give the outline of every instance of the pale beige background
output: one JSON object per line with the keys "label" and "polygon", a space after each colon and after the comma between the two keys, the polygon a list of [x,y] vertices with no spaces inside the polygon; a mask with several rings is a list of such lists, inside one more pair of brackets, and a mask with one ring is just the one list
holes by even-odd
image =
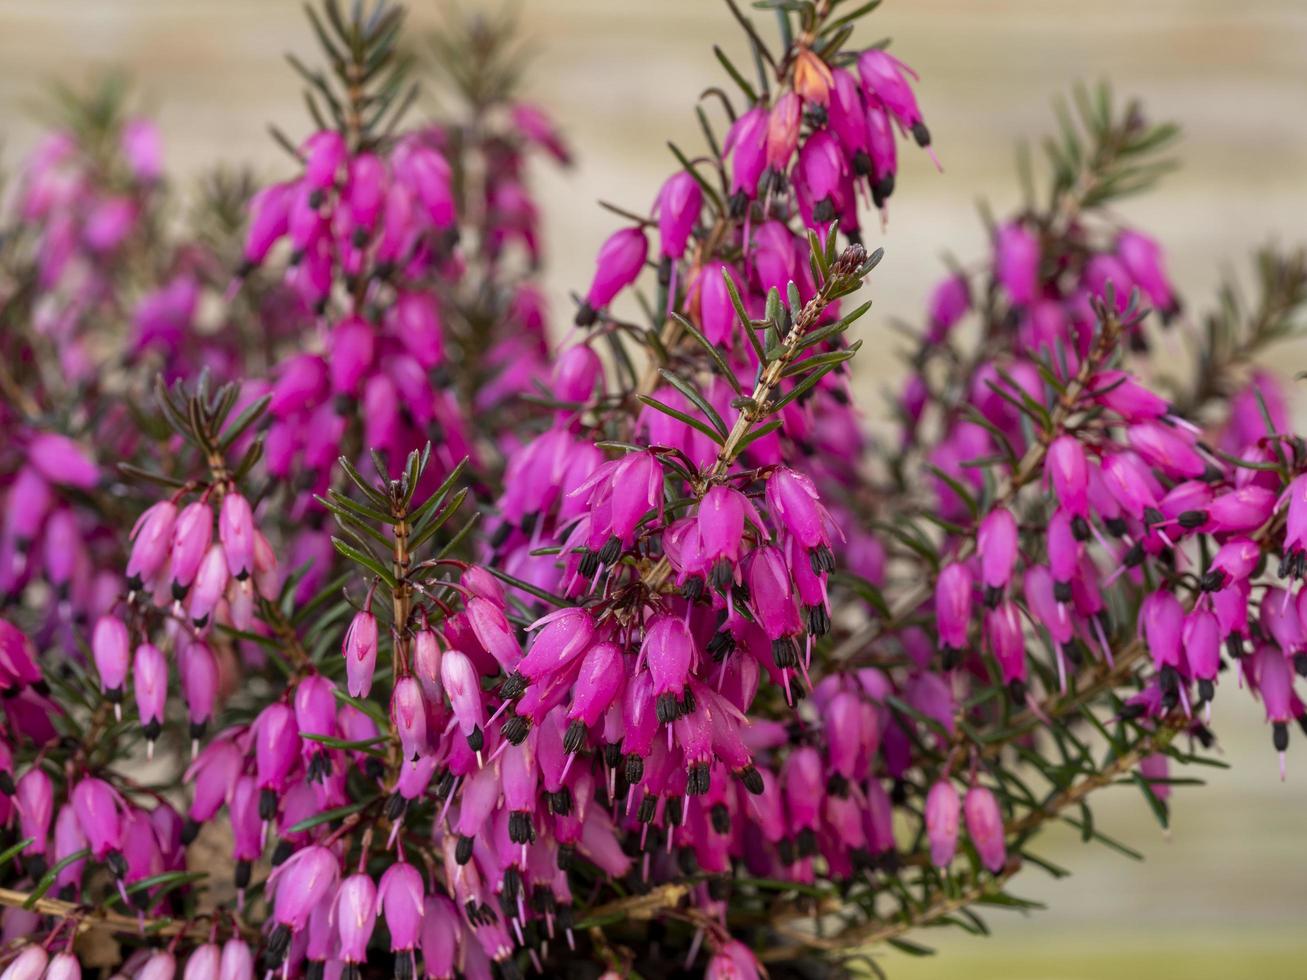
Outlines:
{"label": "pale beige background", "polygon": [[[1297,0],[889,0],[863,30],[867,42],[890,34],[899,54],[923,74],[920,96],[947,171],[940,176],[910,149],[892,209],[867,356],[860,358],[865,406],[877,407],[875,390],[895,369],[884,318],[915,315],[946,247],[966,258],[982,247],[974,202],[987,197],[1001,210],[1014,202],[1013,143],[1048,130],[1048,98],[1076,79],[1114,78],[1120,90],[1143,94],[1154,116],[1175,118],[1185,126],[1184,169],[1152,196],[1123,210],[1163,240],[1182,288],[1197,307],[1210,296],[1219,270],[1264,239],[1307,240],[1307,2]],[[1052,902],[1051,911],[1030,919],[994,914],[998,939],[943,938],[946,955],[927,962],[891,958],[893,976],[1032,978],[1307,977],[1307,746],[1295,730],[1288,783],[1281,786],[1259,710],[1237,691],[1221,696],[1217,719],[1234,771],[1215,774],[1209,789],[1177,791],[1173,834],[1163,839],[1135,792],[1123,788],[1102,795],[1099,824],[1149,853],[1144,866],[1066,837],[1045,845],[1046,853],[1077,871],[1068,881],[1051,882],[1033,871],[1017,891]],[[36,129],[22,111],[50,77],[83,77],[96,67],[128,66],[162,123],[173,173],[192,174],[221,159],[251,160],[275,175],[284,163],[263,129],[269,120],[296,134],[305,127],[297,83],[280,58],[285,49],[309,49],[299,3],[280,0],[0,0],[0,124],[8,162],[31,143]],[[612,223],[592,202],[597,196],[645,208],[671,165],[664,139],[696,145],[692,99],[721,76],[708,46],[715,39],[741,49],[724,6],[712,0],[524,0],[520,6],[537,49],[530,96],[553,109],[580,151],[576,171],[541,178],[552,295],[561,314],[565,292],[586,282],[594,249]],[[1290,373],[1307,363],[1302,347],[1291,347],[1271,359]],[[434,25],[443,10],[434,0],[416,0],[413,19]]]}

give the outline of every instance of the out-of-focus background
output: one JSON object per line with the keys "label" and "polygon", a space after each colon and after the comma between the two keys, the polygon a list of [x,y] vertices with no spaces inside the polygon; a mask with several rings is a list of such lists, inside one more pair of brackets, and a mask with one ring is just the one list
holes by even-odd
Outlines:
{"label": "out-of-focus background", "polygon": [[[884,263],[877,274],[858,381],[869,415],[879,409],[878,389],[896,377],[888,319],[916,317],[946,249],[964,259],[978,255],[985,244],[975,204],[985,198],[1001,213],[1015,202],[1014,144],[1050,129],[1049,97],[1078,80],[1112,79],[1119,92],[1144,96],[1151,116],[1178,120],[1184,127],[1183,168],[1149,196],[1123,207],[1123,215],[1160,238],[1191,310],[1202,310],[1223,271],[1265,240],[1307,241],[1307,2],[1292,0],[889,0],[863,27],[863,41],[894,37],[895,51],[922,75],[919,94],[946,172],[940,175],[910,147],[891,208]],[[1042,843],[1042,853],[1076,873],[1056,883],[1034,870],[1019,880],[1018,893],[1050,903],[1050,910],[1031,917],[993,913],[994,938],[938,933],[939,956],[921,960],[887,953],[883,964],[898,978],[966,977],[1026,980],[1307,977],[1307,749],[1295,735],[1287,783],[1280,784],[1268,732],[1249,698],[1220,697],[1215,720],[1231,770],[1212,772],[1208,788],[1176,790],[1171,833],[1163,837],[1135,790],[1104,791],[1095,812],[1098,825],[1148,854],[1143,865],[1061,833]],[[52,79],[83,80],[113,66],[126,68],[163,128],[170,172],[183,180],[220,161],[248,161],[271,177],[284,172],[285,158],[265,132],[266,122],[298,135],[308,128],[297,80],[283,62],[283,51],[314,51],[298,2],[275,0],[0,0],[0,134],[5,165],[12,166],[40,132],[29,111]],[[534,49],[529,95],[555,112],[579,153],[575,170],[539,173],[556,322],[565,321],[568,289],[585,288],[595,249],[615,220],[592,203],[598,197],[644,210],[674,163],[663,142],[698,145],[692,105],[700,90],[723,79],[709,45],[743,50],[726,7],[715,0],[520,0],[519,11]],[[1280,348],[1267,359],[1288,376],[1307,366],[1307,346]],[[410,0],[413,24],[435,26],[450,10],[437,0]]]}

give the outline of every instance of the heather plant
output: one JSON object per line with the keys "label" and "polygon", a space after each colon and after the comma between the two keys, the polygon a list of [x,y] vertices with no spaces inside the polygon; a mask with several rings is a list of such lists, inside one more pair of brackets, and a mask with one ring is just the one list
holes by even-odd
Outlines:
{"label": "heather plant", "polygon": [[[1093,818],[1093,791],[1130,781],[1164,826],[1179,767],[1211,765],[1223,696],[1260,698],[1282,766],[1291,723],[1305,724],[1294,677],[1306,674],[1307,450],[1289,428],[1286,393],[1254,356],[1302,326],[1307,260],[1301,250],[1260,252],[1251,299],[1232,284],[1200,326],[1189,319],[1155,238],[1124,223],[1114,207],[1168,170],[1176,131],[1096,87],[1061,107],[1042,182],[1027,159],[1023,205],[990,225],[991,256],[950,269],[909,340],[893,439],[872,441],[864,424],[876,409],[850,365],[869,333],[860,291],[892,283],[893,236],[883,220],[898,187],[898,148],[935,155],[911,68],[863,35],[875,2],[727,3],[753,62],[743,70],[716,47],[726,79],[700,98],[701,150],[671,146],[670,177],[641,204],[604,204],[617,217],[565,330],[547,330],[530,158],[571,156],[543,109],[520,99],[520,48],[507,19],[460,19],[432,43],[408,38],[399,6],[307,7],[323,66],[293,57],[314,129],[283,144],[291,175],[273,183],[227,167],[206,178],[188,221],[170,223],[159,136],[118,90],[64,101],[70,116],[22,168],[0,249],[4,610],[0,630],[3,980],[78,977],[84,969],[155,980],[292,976],[836,976],[878,970],[879,943],[920,954],[928,926],[986,932],[988,910],[1034,907],[1013,889],[1022,870],[1067,873],[1038,854],[1039,832],[1054,820],[1134,857]],[[442,93],[438,116],[422,118],[422,82]]]}

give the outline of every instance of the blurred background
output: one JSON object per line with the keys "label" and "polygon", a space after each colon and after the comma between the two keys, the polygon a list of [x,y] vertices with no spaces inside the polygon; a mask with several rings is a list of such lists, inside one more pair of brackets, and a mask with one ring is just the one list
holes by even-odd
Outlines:
{"label": "blurred background", "polygon": [[[1220,277],[1263,241],[1307,241],[1307,4],[1299,0],[1097,0],[889,0],[862,27],[864,43],[892,36],[896,53],[922,74],[919,96],[946,172],[939,174],[909,147],[883,240],[888,255],[877,273],[857,381],[869,419],[881,412],[880,389],[896,380],[895,337],[884,328],[891,318],[916,319],[946,251],[969,260],[985,247],[976,202],[988,200],[1000,215],[1017,200],[1014,147],[1051,129],[1050,97],[1077,80],[1111,79],[1119,93],[1142,96],[1152,117],[1183,124],[1182,169],[1151,194],[1122,208],[1124,216],[1161,240],[1192,315],[1206,306]],[[1057,832],[1035,850],[1075,873],[1057,882],[1033,870],[1019,879],[1018,894],[1050,903],[1050,910],[1028,917],[998,911],[987,916],[997,936],[978,940],[953,931],[915,935],[942,955],[918,960],[886,953],[881,961],[896,979],[958,977],[1033,980],[1307,977],[1307,750],[1295,731],[1286,783],[1280,784],[1268,731],[1250,698],[1218,698],[1216,723],[1231,770],[1207,772],[1208,788],[1175,790],[1171,832],[1163,836],[1137,791],[1122,787],[1100,793],[1096,823],[1148,855],[1143,865]],[[170,174],[182,182],[220,161],[244,161],[273,178],[285,172],[285,157],[265,132],[269,121],[296,137],[308,128],[297,79],[282,60],[286,50],[314,53],[299,3],[286,0],[0,0],[0,161],[12,168],[41,130],[32,113],[51,80],[84,81],[109,68],[125,68],[163,128]],[[692,101],[703,88],[722,79],[709,45],[744,50],[725,6],[715,0],[519,0],[518,9],[532,46],[529,97],[552,110],[578,151],[574,170],[539,172],[555,322],[566,322],[569,290],[587,285],[594,250],[616,220],[593,204],[598,197],[645,211],[673,163],[664,140],[699,146]],[[1307,366],[1307,345],[1277,347],[1267,359],[1287,377]],[[410,0],[413,24],[434,28],[451,9],[437,0]],[[1307,397],[1297,398],[1299,420],[1307,416]]]}

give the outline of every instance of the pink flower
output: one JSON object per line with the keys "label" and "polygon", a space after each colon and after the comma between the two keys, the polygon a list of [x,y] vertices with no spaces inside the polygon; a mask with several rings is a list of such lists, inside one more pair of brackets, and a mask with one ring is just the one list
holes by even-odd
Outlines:
{"label": "pink flower", "polygon": [[946,566],[939,572],[935,592],[935,611],[941,644],[956,654],[967,648],[973,599],[974,581],[970,567],[963,563],[955,562]]}
{"label": "pink flower", "polygon": [[576,317],[576,323],[581,326],[588,326],[595,322],[599,310],[604,307],[622,290],[635,281],[643,267],[648,254],[648,242],[641,227],[621,229],[604,242],[596,258],[596,272],[584,302]]}
{"label": "pink flower", "polygon": [[157,647],[147,643],[136,647],[133,663],[133,676],[136,701],[140,718],[147,741],[147,755],[153,756],[153,743],[158,737],[162,729],[168,689],[168,671],[167,660]]}
{"label": "pink flower", "polygon": [[1001,595],[1010,578],[1017,559],[1018,531],[1016,522],[1010,511],[1003,507],[996,507],[982,520],[977,533],[977,550],[981,559],[981,579],[986,591],[986,601],[992,605]]}
{"label": "pink flower", "polygon": [[973,785],[965,794],[964,809],[968,833],[980,856],[982,863],[995,875],[1002,870],[1006,862],[1005,831],[1001,812],[997,801],[992,791],[985,787]]}
{"label": "pink flower", "polygon": [[999,229],[996,245],[995,276],[1007,292],[1013,302],[1019,305],[1028,305],[1035,299],[1039,279],[1040,245],[1035,235],[1018,224],[1008,224]]}
{"label": "pink flower", "polygon": [[267,948],[269,953],[284,956],[291,933],[304,930],[310,915],[319,903],[333,893],[338,883],[340,870],[336,856],[324,846],[310,845],[297,851],[285,862],[274,869],[269,877],[268,883],[273,893],[272,919],[280,926],[269,939]]}
{"label": "pink flower", "polygon": [[944,778],[935,782],[929,790],[925,805],[925,819],[932,863],[938,868],[945,868],[952,862],[956,849],[960,819],[960,803],[957,791],[948,779]]}
{"label": "pink flower", "polygon": [[100,480],[99,469],[86,450],[73,440],[57,433],[43,432],[33,438],[27,449],[27,456],[33,467],[49,482],[84,489],[93,489]]}
{"label": "pink flower", "polygon": [[161,177],[163,162],[162,143],[158,128],[151,120],[136,118],[127,121],[123,127],[120,139],[123,154],[134,176],[143,183],[151,183]]}
{"label": "pink flower", "polygon": [[391,937],[391,949],[396,952],[413,950],[417,945],[424,909],[424,888],[421,873],[410,864],[401,861],[391,865],[382,876],[377,892],[375,908],[376,913],[383,914]]}
{"label": "pink flower", "polygon": [[344,638],[342,651],[345,659],[349,693],[352,697],[366,698],[370,692],[377,659],[378,631],[375,616],[367,610],[360,610],[354,616]]}
{"label": "pink flower", "polygon": [[684,254],[689,237],[699,216],[702,203],[702,191],[696,179],[688,171],[680,171],[666,181],[660,191],[655,204],[655,211],[658,216],[661,254],[668,259],[678,259]]}
{"label": "pink flower", "polygon": [[340,956],[348,963],[361,963],[366,961],[368,944],[373,932],[377,914],[377,891],[372,879],[368,874],[360,873],[347,878],[342,882],[334,900],[334,914],[340,942]]}
{"label": "pink flower", "polygon": [[252,511],[246,498],[239,493],[231,492],[224,497],[219,517],[219,536],[231,576],[242,583],[255,569],[254,552],[254,531]]}
{"label": "pink flower", "polygon": [[916,78],[915,73],[895,57],[883,50],[872,48],[863,52],[858,58],[857,67],[863,86],[869,97],[874,97],[893,115],[900,125],[912,132],[918,144],[923,147],[929,145],[930,137],[914,94],[905,76]]}
{"label": "pink flower", "polygon": [[927,339],[932,343],[939,343],[944,340],[957,322],[970,310],[971,304],[970,286],[967,276],[959,273],[948,277],[937,285],[931,295],[929,306]]}

